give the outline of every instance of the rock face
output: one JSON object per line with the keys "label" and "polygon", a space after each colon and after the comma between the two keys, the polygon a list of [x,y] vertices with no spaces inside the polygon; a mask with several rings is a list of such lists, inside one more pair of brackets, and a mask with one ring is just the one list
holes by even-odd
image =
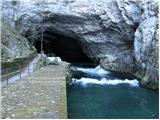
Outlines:
{"label": "rock face", "polygon": [[138,72],[135,74],[142,79],[141,82],[144,85],[148,87],[153,89],[157,89],[158,87],[158,80],[159,80],[158,76],[159,71],[158,66],[159,62],[158,57],[159,48],[158,50],[159,42],[158,44],[159,37],[158,33],[159,29],[158,9],[158,3],[149,1],[142,3],[142,8],[143,6],[144,11],[141,18],[141,22],[140,22],[138,27],[135,33],[134,45],[135,51],[134,50],[136,61],[136,65],[138,69]]}
{"label": "rock face", "polygon": [[[122,72],[126,72],[131,73],[140,79],[142,84],[147,87],[153,89],[158,89],[158,28],[158,8],[158,0],[55,0],[57,1],[49,0],[31,0],[21,0],[19,3],[19,17],[13,20],[19,23],[19,31],[27,37],[29,41],[34,42],[41,39],[41,35],[42,31],[45,33],[44,36],[54,37],[53,34],[57,34],[75,39],[82,49],[85,54],[94,61],[100,63],[101,67],[107,70]],[[2,15],[6,17],[10,14],[4,6],[2,10]],[[9,1],[11,0],[5,0],[4,3]]]}
{"label": "rock face", "polygon": [[[2,20],[1,25],[1,33],[2,31],[1,38],[1,55],[2,59],[1,59],[2,61],[0,62],[5,62],[9,60],[14,60],[12,59],[23,57],[27,57],[36,50],[33,49],[34,48],[29,46],[27,39],[24,37],[22,37],[22,35],[16,31],[13,27],[9,25],[6,21]],[[32,48],[32,50],[30,49],[31,48]]]}

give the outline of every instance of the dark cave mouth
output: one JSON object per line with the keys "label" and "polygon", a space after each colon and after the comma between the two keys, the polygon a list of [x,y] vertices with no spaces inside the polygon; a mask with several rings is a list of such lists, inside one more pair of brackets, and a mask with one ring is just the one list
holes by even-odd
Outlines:
{"label": "dark cave mouth", "polygon": [[[59,57],[64,61],[66,61],[72,63],[94,63],[83,51],[80,45],[75,38],[72,38],[61,35],[54,33],[46,31],[47,32],[44,32],[43,42],[43,46],[42,49],[45,55],[46,54],[47,56],[51,56],[53,55]],[[37,38],[39,39],[35,41],[33,45],[34,45],[37,50],[38,53],[42,52],[41,51],[41,38]]]}

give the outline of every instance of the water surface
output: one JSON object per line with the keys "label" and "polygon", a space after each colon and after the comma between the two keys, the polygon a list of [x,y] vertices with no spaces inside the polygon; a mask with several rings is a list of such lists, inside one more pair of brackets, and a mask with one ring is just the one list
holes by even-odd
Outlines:
{"label": "water surface", "polygon": [[92,74],[97,74],[101,76],[99,79],[92,78],[93,75],[89,76],[86,78],[82,77],[81,79],[72,78],[72,84],[69,85],[67,90],[68,96],[68,118],[82,118],[80,119],[87,118],[94,119],[99,118],[103,119],[112,118],[117,118],[121,119],[126,118],[157,118],[158,116],[159,111],[158,105],[159,107],[159,102],[158,93],[155,92],[144,88],[140,86],[138,81],[136,79],[132,80],[126,79],[120,79],[115,77],[103,77],[107,75],[106,74],[109,76],[110,72],[101,70],[99,72],[95,71],[97,73],[94,73],[94,69],[83,70],[82,68],[78,70]]}

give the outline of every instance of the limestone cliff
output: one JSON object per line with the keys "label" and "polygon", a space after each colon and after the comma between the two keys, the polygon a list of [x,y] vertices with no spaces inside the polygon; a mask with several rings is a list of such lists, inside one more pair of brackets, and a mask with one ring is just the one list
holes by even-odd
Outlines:
{"label": "limestone cliff", "polygon": [[13,27],[9,25],[6,21],[2,20],[1,25],[1,62],[4,62],[12,60],[16,58],[27,57],[36,50],[33,49],[33,47],[28,46],[28,42],[26,38],[24,37],[22,37],[22,35],[16,31]]}
{"label": "limestone cliff", "polygon": [[[158,0],[37,0],[21,0],[19,5],[20,9],[18,14],[19,16],[14,20],[20,24],[19,29],[21,33],[25,35],[29,40],[33,42],[40,38],[39,35],[41,32],[41,28],[43,25],[43,32],[47,34],[46,30],[51,32],[50,36],[54,33],[73,38],[78,42],[86,55],[96,62],[99,62],[101,66],[107,70],[110,70],[120,72],[126,72],[131,73],[136,76],[140,79],[142,84],[149,88],[154,89],[158,89],[158,47],[158,17],[159,13]],[[10,14],[4,6],[2,10],[2,15],[6,17]],[[3,0],[6,2],[11,0]]]}

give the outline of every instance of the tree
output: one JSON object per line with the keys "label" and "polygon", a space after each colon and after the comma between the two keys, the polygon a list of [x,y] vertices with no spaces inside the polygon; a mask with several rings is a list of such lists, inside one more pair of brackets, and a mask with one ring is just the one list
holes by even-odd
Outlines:
{"label": "tree", "polygon": [[44,39],[43,41],[44,37],[44,22],[45,12],[43,12],[45,8],[46,10],[47,8],[47,12],[48,10],[47,2],[48,4],[47,0],[34,0],[34,4],[37,6],[38,6],[40,12],[39,13],[39,14],[41,17],[42,18],[41,23],[41,58],[42,60],[43,48],[43,43]]}

